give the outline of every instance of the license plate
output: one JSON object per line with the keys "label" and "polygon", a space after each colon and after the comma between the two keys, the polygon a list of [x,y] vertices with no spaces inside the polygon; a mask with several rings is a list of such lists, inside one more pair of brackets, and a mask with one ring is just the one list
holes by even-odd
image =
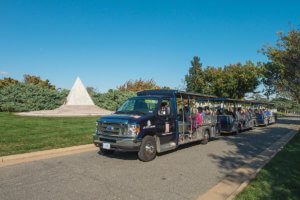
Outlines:
{"label": "license plate", "polygon": [[108,143],[103,143],[103,149],[110,149],[110,144]]}
{"label": "license plate", "polygon": [[103,149],[110,149],[110,143],[103,143]]}

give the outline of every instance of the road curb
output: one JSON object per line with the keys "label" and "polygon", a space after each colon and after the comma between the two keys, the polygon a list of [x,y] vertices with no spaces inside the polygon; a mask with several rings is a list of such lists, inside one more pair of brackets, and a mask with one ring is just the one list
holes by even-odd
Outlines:
{"label": "road curb", "polygon": [[280,150],[297,134],[299,130],[299,126],[294,126],[293,129],[257,156],[253,158],[246,161],[246,164],[232,172],[230,175],[226,176],[223,180],[203,194],[196,199],[198,200],[211,200],[209,199],[218,200],[231,200],[247,186],[251,179],[253,179],[256,175]]}
{"label": "road curb", "polygon": [[89,144],[85,145],[82,145],[69,147],[42,151],[34,152],[22,154],[13,155],[0,157],[0,167],[1,167],[18,164],[22,163],[29,162],[46,159],[57,157],[79,153],[91,151],[97,151],[98,148],[93,144]]}

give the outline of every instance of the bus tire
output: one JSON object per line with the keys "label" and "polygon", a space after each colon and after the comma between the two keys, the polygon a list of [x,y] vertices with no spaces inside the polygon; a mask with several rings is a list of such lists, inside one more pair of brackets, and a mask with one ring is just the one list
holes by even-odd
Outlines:
{"label": "bus tire", "polygon": [[138,157],[141,161],[146,162],[153,160],[156,156],[156,153],[157,151],[155,138],[152,136],[148,135],[144,137],[141,144],[140,149],[138,153]]}
{"label": "bus tire", "polygon": [[254,126],[254,121],[251,121],[250,126],[250,128],[248,129],[252,130]]}
{"label": "bus tire", "polygon": [[201,144],[207,144],[209,140],[210,135],[209,137],[209,131],[207,130],[205,130],[203,137],[202,141],[201,139]]}
{"label": "bus tire", "polygon": [[103,154],[108,155],[114,153],[114,150],[102,149],[104,148],[100,147],[100,150]]}
{"label": "bus tire", "polygon": [[233,130],[232,135],[237,135],[238,133],[238,129],[235,130],[237,131],[234,131]]}
{"label": "bus tire", "polygon": [[237,128],[236,134],[238,134],[242,132],[242,129],[240,124]]}

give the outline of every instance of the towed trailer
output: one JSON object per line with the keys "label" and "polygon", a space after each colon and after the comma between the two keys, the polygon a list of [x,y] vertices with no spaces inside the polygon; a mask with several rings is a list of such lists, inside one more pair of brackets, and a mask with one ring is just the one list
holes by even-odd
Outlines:
{"label": "towed trailer", "polygon": [[[245,106],[245,104],[250,104],[250,101],[244,100],[235,99],[227,98],[213,98],[205,99],[201,98],[203,99],[198,99],[198,101],[205,101],[209,100],[211,102],[220,104],[217,114],[217,123],[218,131],[222,134],[236,134],[244,130],[252,129],[254,126],[254,121],[255,121],[253,116],[252,113],[247,111],[245,114],[241,114],[238,109],[236,105],[241,104]],[[228,108],[225,108],[225,104],[226,106]]]}
{"label": "towed trailer", "polygon": [[[249,107],[249,108],[250,109],[246,109],[246,112],[241,116],[240,114],[239,116],[241,123],[241,128],[242,130],[246,130],[253,129],[254,126],[255,128],[255,115],[253,109],[250,108],[251,107],[252,101],[248,100],[238,100],[238,101],[244,108]],[[241,119],[241,117],[243,118],[245,119]],[[238,114],[240,113],[238,112],[237,112]]]}
{"label": "towed trailer", "polygon": [[215,116],[203,118],[203,124],[197,124],[195,116],[196,99],[201,98],[214,98],[217,96],[194,93],[176,90],[147,90],[137,93],[137,96],[128,99],[118,108],[114,114],[103,117],[97,120],[96,128],[96,132],[93,136],[93,141],[103,154],[108,154],[112,153],[116,150],[125,151],[133,151],[138,153],[138,158],[143,161],[150,161],[154,159],[157,153],[159,153],[175,149],[180,145],[201,140],[204,145],[216,134],[216,125],[217,121]]}
{"label": "towed trailer", "polygon": [[270,124],[276,123],[277,118],[277,114],[276,109],[270,109],[275,106],[274,105],[273,103],[259,102],[252,102],[253,105],[256,105],[257,109],[256,110],[256,115],[255,126],[267,126]]}

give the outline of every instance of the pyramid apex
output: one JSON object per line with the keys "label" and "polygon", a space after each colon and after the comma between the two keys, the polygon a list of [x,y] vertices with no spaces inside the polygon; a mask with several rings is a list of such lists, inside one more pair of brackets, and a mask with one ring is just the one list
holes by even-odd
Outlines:
{"label": "pyramid apex", "polygon": [[82,82],[79,77],[78,75],[76,79],[76,80],[67,98],[67,102],[66,105],[94,105],[94,103],[88,93]]}

